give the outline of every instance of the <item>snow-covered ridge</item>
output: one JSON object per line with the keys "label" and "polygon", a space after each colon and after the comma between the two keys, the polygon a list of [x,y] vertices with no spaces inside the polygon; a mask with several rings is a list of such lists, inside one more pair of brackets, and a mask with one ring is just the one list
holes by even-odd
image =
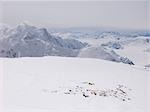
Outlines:
{"label": "snow-covered ridge", "polygon": [[4,31],[6,29],[0,29],[1,33],[0,35],[2,36],[0,42],[0,57],[36,57],[49,55],[66,56],[77,56],[79,50],[85,46],[87,45],[85,44],[73,39],[63,39],[59,37],[55,37],[50,34],[45,28],[38,28],[34,26],[29,25],[25,23],[21,23],[23,24],[20,24],[16,27],[8,30],[9,33],[5,34]]}
{"label": "snow-covered ridge", "polygon": [[96,39],[105,38],[116,38],[116,40],[119,40],[121,38],[135,38],[141,36],[146,37],[150,37],[150,31],[132,31],[128,30],[130,31],[122,30],[124,31],[118,30],[109,29],[93,28],[88,28],[90,29],[84,28],[75,28],[73,29],[62,29],[60,30],[56,29],[52,31],[50,30],[52,33],[52,35],[61,36],[59,37],[66,38],[77,38],[81,39],[86,38],[92,38]]}
{"label": "snow-covered ridge", "polygon": [[[97,58],[112,61],[118,62],[122,62],[128,64],[135,64],[133,60],[128,57],[131,57],[125,54],[125,55],[120,52],[127,48],[138,47],[140,46],[142,49],[140,52],[148,53],[149,51],[150,42],[150,38],[146,36],[150,33],[143,33],[147,35],[145,36],[137,36],[139,37],[128,35],[130,34],[123,34],[119,32],[109,31],[101,31],[89,29],[87,31],[82,29],[82,30],[78,29],[78,30],[68,32],[64,31],[57,32],[53,31],[54,30],[49,31],[45,28],[39,28],[35,26],[27,24],[28,23],[22,23],[13,28],[8,27],[10,26],[5,25],[1,25],[0,30],[0,57],[7,57],[11,58],[18,57],[32,57],[53,56],[78,57],[91,58]],[[144,65],[148,64],[149,63],[145,63]]]}
{"label": "snow-covered ridge", "polygon": [[5,38],[3,37],[8,37],[5,35],[9,34],[10,28],[8,25],[0,23],[0,39]]}
{"label": "snow-covered ridge", "polygon": [[113,50],[107,49],[101,46],[97,47],[89,47],[82,49],[78,56],[80,57],[95,58],[107,60],[112,61],[118,62],[122,62],[126,64],[134,65],[134,63],[132,61],[125,57],[123,57],[115,53]]}

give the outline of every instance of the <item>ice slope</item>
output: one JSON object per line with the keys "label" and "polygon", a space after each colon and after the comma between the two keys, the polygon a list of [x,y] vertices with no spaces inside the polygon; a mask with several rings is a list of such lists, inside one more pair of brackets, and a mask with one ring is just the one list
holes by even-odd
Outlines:
{"label": "ice slope", "polygon": [[[60,57],[44,57],[42,58],[28,58],[6,59],[0,59],[3,63],[3,76],[4,86],[3,90],[4,96],[4,112],[148,112],[148,71],[146,71],[142,68],[137,68],[136,66],[132,66],[120,63],[115,63],[103,60],[95,59],[70,58]],[[65,89],[76,86],[81,86],[81,82],[91,82],[97,85],[95,89],[106,90],[115,88],[119,84],[123,85],[132,90],[128,94],[132,100],[126,101],[122,101],[116,98],[112,97],[102,97],[94,96],[86,98],[81,95],[69,95],[63,94],[63,90],[59,93],[53,93],[50,91],[54,91],[59,88],[63,88]]]}

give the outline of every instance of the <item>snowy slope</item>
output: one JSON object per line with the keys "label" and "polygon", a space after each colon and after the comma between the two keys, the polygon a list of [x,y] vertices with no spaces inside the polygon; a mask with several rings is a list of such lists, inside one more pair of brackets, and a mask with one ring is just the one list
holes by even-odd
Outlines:
{"label": "snowy slope", "polygon": [[124,49],[120,50],[122,49],[117,50],[116,52],[121,55],[126,56],[134,62],[135,62],[135,64],[140,66],[144,66],[150,63],[150,53],[147,51],[150,47],[150,37],[138,37],[136,38],[127,40],[123,42],[122,43],[124,47]]}
{"label": "snowy slope", "polygon": [[[29,58],[7,59],[0,59],[3,60],[3,68],[4,72],[3,76],[4,82],[4,112],[148,112],[148,99],[148,72],[142,68],[137,67],[119,63],[115,63],[103,60],[95,59],[70,58],[60,57],[44,57],[42,58]],[[95,86],[94,87],[95,90],[107,90],[116,88],[117,85],[123,85],[131,90],[127,94],[132,100],[123,101],[111,96],[106,97],[100,96],[83,97],[81,94],[64,94],[64,90],[71,89],[77,86],[82,86],[82,82],[91,82],[90,88],[94,82]],[[56,90],[60,90],[57,94]]]}
{"label": "snowy slope", "polygon": [[129,58],[135,65],[143,66],[146,65],[150,63],[150,55],[149,51],[150,47],[150,37],[146,37],[140,36],[135,38],[127,37],[129,38],[124,38],[118,37],[121,39],[117,40],[115,39],[117,38],[106,37],[108,38],[100,38],[96,39],[92,38],[78,39],[79,40],[82,42],[86,42],[87,43],[91,46],[96,48],[97,47],[101,46],[101,45],[106,48],[109,49],[113,50],[115,53],[121,56]]}
{"label": "snowy slope", "polygon": [[78,56],[79,57],[94,58],[107,60],[117,62],[121,62],[127,64],[134,65],[134,63],[132,61],[125,57],[122,57],[115,53],[113,50],[107,49],[101,46],[94,47],[90,46],[91,47],[87,47],[81,50]]}

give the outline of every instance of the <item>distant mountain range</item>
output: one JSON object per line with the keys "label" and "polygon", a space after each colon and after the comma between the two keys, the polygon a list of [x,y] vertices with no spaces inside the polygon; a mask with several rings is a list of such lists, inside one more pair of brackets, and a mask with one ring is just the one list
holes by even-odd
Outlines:
{"label": "distant mountain range", "polygon": [[[45,28],[38,28],[34,26],[30,25],[26,23],[21,23],[14,28],[10,28],[9,26],[2,24],[0,26],[0,57],[16,58],[17,57],[32,57],[53,56],[74,57],[98,58],[111,61],[120,62],[133,65],[135,63],[131,61],[131,60],[124,56],[120,56],[120,55],[116,53],[114,49],[123,49],[123,46],[130,43],[135,42],[137,43],[142,42],[146,42],[141,44],[149,44],[150,41],[149,38],[140,38],[142,39],[136,38],[142,36],[146,37],[150,36],[150,32],[139,33],[135,33],[123,34],[119,32],[109,31],[104,31],[98,32],[98,30],[92,30],[88,29],[87,31],[82,29],[82,30],[77,29],[75,30],[70,29],[71,31],[65,30],[67,29],[61,30],[48,30]],[[92,41],[89,39],[93,39],[98,42],[98,44],[93,46]],[[82,41],[82,39],[86,39],[90,41]]]}

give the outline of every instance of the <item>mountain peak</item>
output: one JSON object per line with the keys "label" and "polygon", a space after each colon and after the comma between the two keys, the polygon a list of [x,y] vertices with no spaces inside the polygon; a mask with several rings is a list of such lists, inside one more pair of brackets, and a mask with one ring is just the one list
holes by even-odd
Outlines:
{"label": "mountain peak", "polygon": [[4,23],[0,23],[0,29],[5,28],[10,28],[10,26]]}
{"label": "mountain peak", "polygon": [[26,22],[24,22],[20,23],[19,25],[17,25],[15,29],[18,31],[26,31],[27,30],[28,31],[32,29],[33,29],[37,28],[33,26]]}
{"label": "mountain peak", "polygon": [[31,23],[27,21],[24,21],[18,25],[27,25],[31,26]]}
{"label": "mountain peak", "polygon": [[25,22],[23,22],[18,25],[20,26],[28,26],[29,24]]}
{"label": "mountain peak", "polygon": [[25,21],[25,22],[20,23],[18,26],[30,26],[28,22]]}

